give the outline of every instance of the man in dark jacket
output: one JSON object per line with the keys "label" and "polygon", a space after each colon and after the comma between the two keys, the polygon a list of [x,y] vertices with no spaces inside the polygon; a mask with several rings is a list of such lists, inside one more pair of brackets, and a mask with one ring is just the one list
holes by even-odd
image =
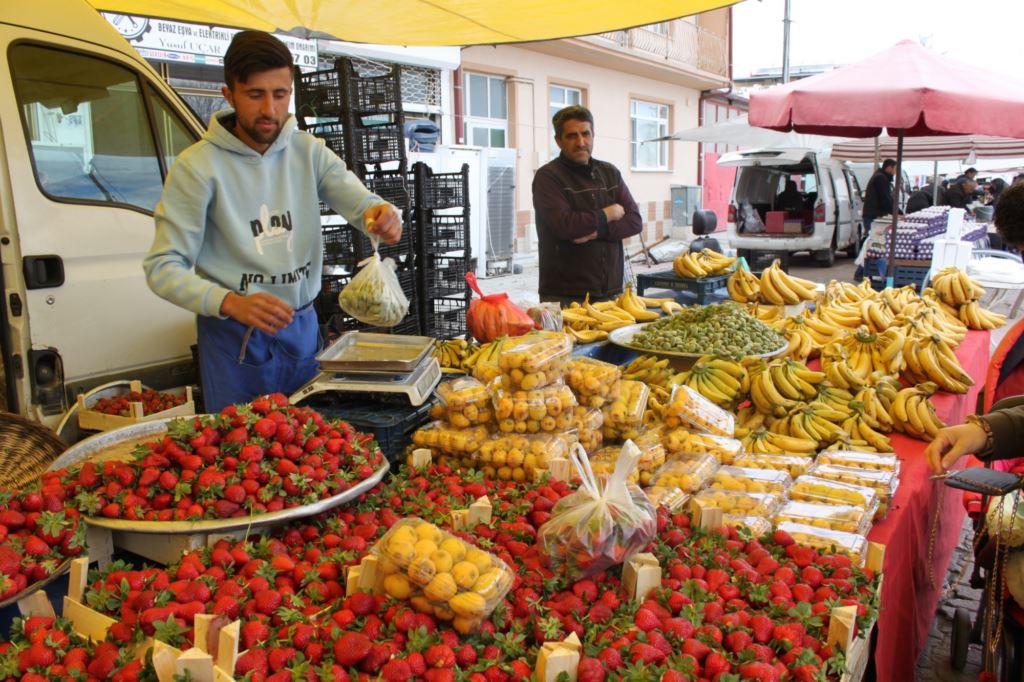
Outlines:
{"label": "man in dark jacket", "polygon": [[967,176],[963,175],[958,177],[952,186],[945,192],[945,204],[954,208],[962,208],[966,209],[968,204],[973,200],[973,193],[977,186],[974,180]]}
{"label": "man in dark jacket", "polygon": [[558,157],[541,167],[536,173],[532,187],[539,246],[539,293],[541,300],[566,304],[583,299],[589,293],[591,301],[608,300],[622,294],[624,255],[622,241],[641,232],[643,225],[639,211],[618,170],[610,163],[596,160],[591,157],[594,133],[592,112],[581,106],[571,106],[558,111],[553,118],[556,142],[561,152]]}
{"label": "man in dark jacket", "polygon": [[884,215],[891,214],[893,202],[892,183],[896,167],[896,161],[892,159],[886,159],[883,163],[881,169],[877,170],[869,180],[865,192],[862,214],[865,235],[869,235],[872,221]]}

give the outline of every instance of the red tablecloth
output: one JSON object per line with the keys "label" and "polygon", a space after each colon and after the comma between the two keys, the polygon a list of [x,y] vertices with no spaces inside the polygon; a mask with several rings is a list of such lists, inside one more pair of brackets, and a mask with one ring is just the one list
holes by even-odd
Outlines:
{"label": "red tablecloth", "polygon": [[[922,455],[927,443],[899,434],[892,434],[892,443],[901,463],[900,484],[887,518],[873,526],[867,539],[885,545],[884,574],[875,658],[877,678],[880,682],[902,682],[914,679],[917,658],[925,643],[942,588],[952,552],[957,543],[964,516],[960,493],[949,488],[940,494],[941,482],[930,480],[927,464]],[[943,392],[932,397],[939,418],[946,424],[957,424],[974,411],[989,360],[990,336],[989,331],[970,331],[956,353],[964,369],[977,382],[966,395],[956,395]],[[932,586],[929,576],[928,545],[936,504],[941,502],[942,506],[931,563],[936,586]]]}

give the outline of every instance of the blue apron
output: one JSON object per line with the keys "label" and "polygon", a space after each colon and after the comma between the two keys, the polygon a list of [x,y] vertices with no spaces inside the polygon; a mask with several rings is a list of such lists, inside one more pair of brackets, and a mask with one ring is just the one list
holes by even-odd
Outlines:
{"label": "blue apron", "polygon": [[318,362],[315,358],[321,348],[318,318],[311,304],[295,311],[292,323],[273,336],[254,328],[246,339],[249,328],[235,320],[204,316],[197,317],[199,360],[205,410],[209,413],[217,413],[227,405],[248,402],[260,395],[275,392],[290,395],[318,373]]}

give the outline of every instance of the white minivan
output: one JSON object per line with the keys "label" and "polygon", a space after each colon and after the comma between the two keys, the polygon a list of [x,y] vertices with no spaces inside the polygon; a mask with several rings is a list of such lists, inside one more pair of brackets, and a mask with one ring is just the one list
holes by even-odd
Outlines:
{"label": "white minivan", "polygon": [[[862,235],[860,188],[854,175],[845,164],[814,150],[799,148],[750,150],[723,154],[717,164],[737,168],[728,212],[727,229],[731,246],[749,260],[752,252],[810,252],[819,264],[828,268],[833,264],[836,252],[841,250],[856,257]],[[795,193],[786,186],[790,180],[795,186]]]}
{"label": "white minivan", "polygon": [[0,3],[0,240],[0,284],[3,290],[0,327],[6,409],[53,426],[80,392],[116,378],[136,378],[158,389],[196,381],[190,348],[195,340],[195,316],[155,296],[146,285],[141,264],[154,235],[153,213],[168,169],[178,153],[202,136],[202,124],[174,92],[105,19],[82,0],[37,0]]}

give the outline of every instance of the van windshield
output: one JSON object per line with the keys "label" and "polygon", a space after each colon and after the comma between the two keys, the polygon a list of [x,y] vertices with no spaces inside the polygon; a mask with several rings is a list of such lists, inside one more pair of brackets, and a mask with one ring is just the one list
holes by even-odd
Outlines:
{"label": "van windshield", "polygon": [[[814,166],[809,160],[796,165],[743,167],[737,169],[734,200],[742,216],[749,216],[751,220],[740,220],[736,227],[739,232],[763,231],[768,212],[785,212],[794,217],[800,217],[814,209],[818,196],[818,183]],[[756,211],[757,219],[751,213]]]}

